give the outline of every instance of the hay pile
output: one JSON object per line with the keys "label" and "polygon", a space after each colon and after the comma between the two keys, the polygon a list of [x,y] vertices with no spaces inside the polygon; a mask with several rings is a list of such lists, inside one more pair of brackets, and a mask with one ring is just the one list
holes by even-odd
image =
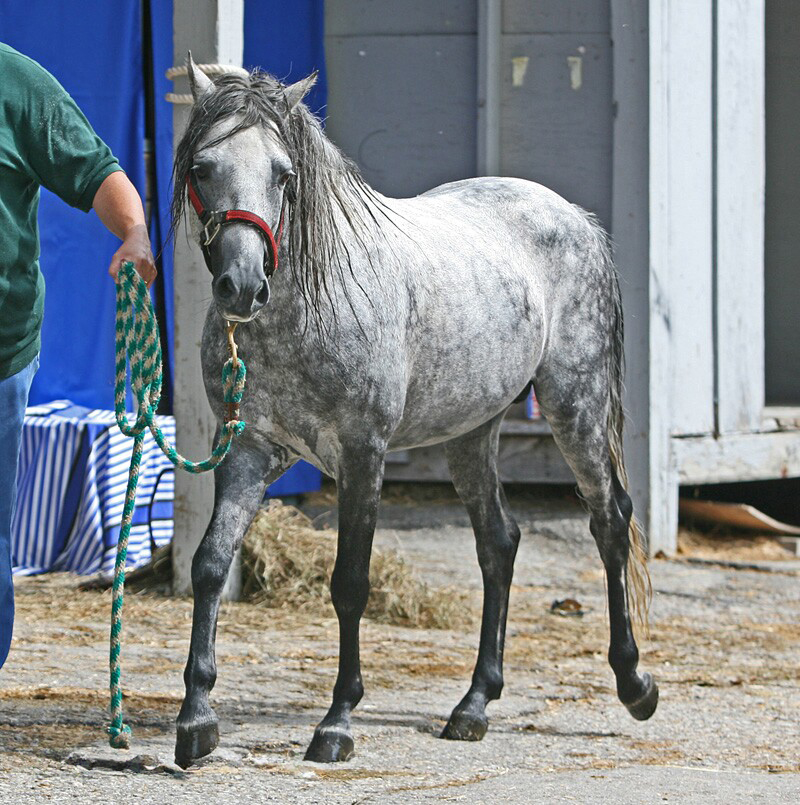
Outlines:
{"label": "hay pile", "polygon": [[[327,615],[333,614],[329,590],[329,581],[336,554],[336,536],[333,531],[316,529],[309,518],[293,507],[272,499],[269,505],[260,510],[245,537],[242,553],[243,569],[243,598],[272,607],[289,608]],[[453,628],[463,624],[471,618],[463,593],[448,589],[432,589],[416,578],[410,567],[396,552],[373,550],[370,574],[371,591],[365,616],[376,621],[395,625],[428,628]]]}

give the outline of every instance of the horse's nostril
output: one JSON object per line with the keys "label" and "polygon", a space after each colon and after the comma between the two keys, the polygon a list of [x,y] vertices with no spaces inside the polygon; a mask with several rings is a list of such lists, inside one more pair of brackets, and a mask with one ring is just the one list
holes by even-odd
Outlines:
{"label": "horse's nostril", "polygon": [[237,292],[236,285],[230,277],[226,275],[220,278],[217,283],[217,288],[216,288],[218,296],[223,299],[231,299],[237,296]]}
{"label": "horse's nostril", "polygon": [[261,306],[265,305],[268,301],[270,296],[270,291],[269,286],[267,280],[264,280],[261,285],[254,298],[256,303]]}

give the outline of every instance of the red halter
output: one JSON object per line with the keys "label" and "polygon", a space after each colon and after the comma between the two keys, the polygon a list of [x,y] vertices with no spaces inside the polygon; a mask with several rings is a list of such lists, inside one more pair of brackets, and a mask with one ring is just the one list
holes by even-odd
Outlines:
{"label": "red halter", "polygon": [[222,227],[229,224],[240,222],[255,227],[264,240],[267,248],[264,263],[265,274],[268,279],[278,267],[278,249],[283,229],[286,198],[285,194],[281,209],[277,237],[263,219],[255,213],[243,210],[209,211],[195,178],[194,174],[191,170],[186,177],[186,181],[189,200],[198,216],[203,228],[203,239],[201,247],[207,267],[211,272],[210,246]]}

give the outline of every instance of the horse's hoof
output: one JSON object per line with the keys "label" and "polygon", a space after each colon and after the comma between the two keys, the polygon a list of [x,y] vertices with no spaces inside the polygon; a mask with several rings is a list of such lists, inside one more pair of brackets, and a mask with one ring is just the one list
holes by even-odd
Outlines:
{"label": "horse's hoof", "polygon": [[488,718],[484,715],[479,716],[463,711],[456,710],[452,714],[440,737],[444,739],[467,741],[481,741],[488,730]]}
{"label": "horse's hoof", "polygon": [[316,730],[304,757],[306,761],[325,763],[342,762],[349,760],[354,755],[354,743],[352,737],[345,732],[329,728],[322,730]]}
{"label": "horse's hoof", "polygon": [[632,716],[639,721],[643,721],[649,719],[653,714],[657,707],[659,696],[658,686],[652,677],[649,673],[644,673],[642,679],[644,685],[646,689],[644,694],[632,703],[625,703],[625,705]]}
{"label": "horse's hoof", "polygon": [[175,763],[185,770],[196,760],[209,754],[217,747],[219,739],[218,722],[215,720],[189,726],[178,725],[175,755]]}

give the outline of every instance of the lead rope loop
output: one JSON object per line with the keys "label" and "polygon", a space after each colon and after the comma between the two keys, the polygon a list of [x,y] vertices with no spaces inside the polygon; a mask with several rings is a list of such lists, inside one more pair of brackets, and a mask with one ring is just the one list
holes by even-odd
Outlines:
{"label": "lead rope loop", "polygon": [[[197,474],[209,471],[219,465],[227,455],[234,437],[242,433],[246,423],[239,419],[239,408],[245,385],[246,365],[239,357],[234,335],[236,323],[228,323],[227,340],[231,355],[222,368],[223,399],[227,407],[226,420],[211,456],[199,462],[193,462],[181,456],[166,439],[156,422],[156,411],[160,399],[162,382],[162,355],[156,318],[145,282],[135,271],[133,263],[124,262],[118,273],[116,295],[116,340],[115,416],[119,428],[123,434],[134,439],[113,577],[109,665],[110,671],[111,723],[108,729],[110,745],[115,748],[130,748],[131,728],[123,721],[120,656],[126,558],[145,434],[149,429],[159,447],[175,467]],[[130,366],[131,386],[138,408],[135,423],[129,424],[125,408],[128,363]]]}

